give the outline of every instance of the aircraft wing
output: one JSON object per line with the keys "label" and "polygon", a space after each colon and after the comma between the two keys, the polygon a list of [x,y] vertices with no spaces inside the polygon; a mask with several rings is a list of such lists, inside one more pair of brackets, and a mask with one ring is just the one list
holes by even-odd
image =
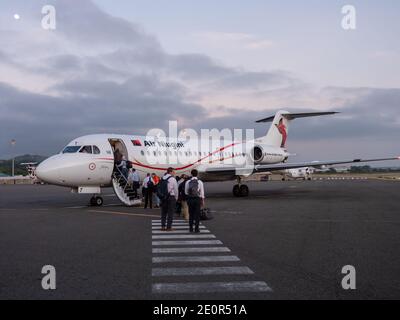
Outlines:
{"label": "aircraft wing", "polygon": [[236,175],[246,174],[253,173],[271,172],[273,171],[291,169],[307,167],[317,167],[330,165],[351,164],[361,163],[368,162],[373,162],[395,160],[400,160],[400,157],[394,157],[392,158],[366,159],[341,160],[337,161],[318,161],[295,163],[284,163],[268,165],[255,165],[254,168],[244,167],[245,168],[239,167],[227,167],[209,168],[205,169],[206,173],[225,174],[236,172]]}

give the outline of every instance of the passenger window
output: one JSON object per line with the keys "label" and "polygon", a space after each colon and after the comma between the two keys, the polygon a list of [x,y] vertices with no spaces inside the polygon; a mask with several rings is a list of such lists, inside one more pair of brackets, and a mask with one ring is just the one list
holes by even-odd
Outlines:
{"label": "passenger window", "polygon": [[93,146],[93,154],[100,154],[101,153],[99,148],[97,146]]}
{"label": "passenger window", "polygon": [[80,153],[83,153],[92,154],[92,146],[84,146],[80,151]]}

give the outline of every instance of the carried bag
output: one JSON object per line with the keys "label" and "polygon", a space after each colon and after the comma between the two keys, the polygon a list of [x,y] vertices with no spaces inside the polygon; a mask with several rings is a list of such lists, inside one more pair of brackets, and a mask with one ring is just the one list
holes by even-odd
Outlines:
{"label": "carried bag", "polygon": [[199,181],[196,179],[191,179],[193,180],[189,180],[189,182],[186,182],[189,184],[188,189],[188,196],[193,198],[197,198],[200,197],[199,185]]}
{"label": "carried bag", "polygon": [[168,187],[168,180],[173,177],[171,176],[167,178],[169,179],[161,179],[160,183],[157,186],[157,197],[162,201],[163,201],[167,200],[169,196]]}
{"label": "carried bag", "polygon": [[213,215],[211,214],[211,210],[208,208],[203,208],[202,210],[201,208],[200,215],[200,220],[211,220],[213,219]]}

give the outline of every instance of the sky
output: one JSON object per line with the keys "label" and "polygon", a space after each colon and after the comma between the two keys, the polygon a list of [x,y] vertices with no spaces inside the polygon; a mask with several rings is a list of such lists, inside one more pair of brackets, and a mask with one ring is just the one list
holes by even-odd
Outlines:
{"label": "sky", "polygon": [[[169,120],[177,120],[181,128],[254,128],[259,136],[268,130],[265,124],[257,125],[253,121],[272,115],[279,109],[293,111],[333,110],[342,112],[336,117],[296,120],[290,130],[288,146],[290,152],[298,155],[292,161],[338,159],[360,157],[390,156],[399,154],[400,102],[400,3],[394,0],[326,1],[263,1],[259,0],[241,1],[124,0],[1,0],[0,5],[0,159],[27,153],[50,155],[56,153],[71,140],[80,135],[109,132],[131,134],[144,134],[151,128],[167,129]],[[41,27],[43,5],[53,5],[56,10],[56,30],[46,30]],[[341,24],[343,17],[341,10],[344,5],[353,5],[356,10],[356,30],[344,30]],[[10,147],[11,139],[16,139],[15,148]]]}

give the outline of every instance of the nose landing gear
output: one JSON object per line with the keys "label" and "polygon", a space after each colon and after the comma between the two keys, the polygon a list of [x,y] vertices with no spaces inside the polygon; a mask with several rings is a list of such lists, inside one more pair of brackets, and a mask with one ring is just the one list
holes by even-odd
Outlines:
{"label": "nose landing gear", "polygon": [[241,184],[241,179],[239,176],[237,179],[238,183],[233,188],[233,193],[234,197],[248,197],[249,195],[249,189],[247,185],[243,184]]}
{"label": "nose landing gear", "polygon": [[102,206],[103,204],[103,198],[99,196],[93,196],[90,201],[90,205],[93,206]]}

